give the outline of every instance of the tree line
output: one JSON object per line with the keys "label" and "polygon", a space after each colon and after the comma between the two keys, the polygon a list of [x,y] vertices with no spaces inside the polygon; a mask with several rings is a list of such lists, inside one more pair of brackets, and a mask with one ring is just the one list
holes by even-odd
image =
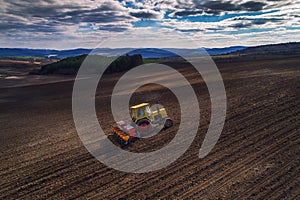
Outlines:
{"label": "tree line", "polygon": [[135,67],[143,64],[143,60],[141,55],[131,55],[133,56],[128,55],[116,57],[108,57],[97,55],[80,55],[82,56],[71,57],[63,59],[57,62],[42,66],[42,67],[39,73],[42,74],[58,74],[73,75],[77,74],[77,73],[82,64],[83,65],[87,66],[90,72],[94,73],[98,72],[104,69],[104,67],[109,66],[104,73],[109,74],[119,72],[123,72]]}

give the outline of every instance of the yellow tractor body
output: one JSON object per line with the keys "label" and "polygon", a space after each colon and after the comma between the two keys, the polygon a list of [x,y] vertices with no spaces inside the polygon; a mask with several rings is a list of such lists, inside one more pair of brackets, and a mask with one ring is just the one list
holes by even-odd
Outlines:
{"label": "yellow tractor body", "polygon": [[129,144],[134,138],[139,137],[148,133],[152,131],[152,128],[162,124],[166,128],[170,128],[173,124],[173,122],[168,116],[165,108],[159,108],[157,105],[157,108],[151,110],[149,103],[140,103],[142,104],[135,105],[130,107],[131,123],[127,124],[123,121],[117,122],[118,126],[113,128],[113,135],[117,138],[118,142],[125,146]]}
{"label": "yellow tractor body", "polygon": [[167,112],[166,112],[165,108],[158,108],[154,110],[151,110],[150,105],[149,103],[143,103],[133,106],[130,107],[130,111],[132,119],[136,124],[139,120],[146,119],[147,119],[152,122],[155,121],[155,120],[158,116],[164,119],[164,118],[168,118]]}

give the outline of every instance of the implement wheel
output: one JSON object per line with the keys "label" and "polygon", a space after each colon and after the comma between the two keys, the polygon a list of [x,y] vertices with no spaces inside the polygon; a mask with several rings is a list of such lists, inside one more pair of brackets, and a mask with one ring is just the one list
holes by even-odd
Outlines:
{"label": "implement wheel", "polygon": [[152,130],[152,126],[150,122],[148,121],[150,120],[144,119],[140,120],[139,120],[137,124],[137,127],[138,137],[144,136],[151,132]]}
{"label": "implement wheel", "polygon": [[165,120],[164,128],[166,129],[172,127],[173,125],[173,121],[172,120],[168,118],[168,119]]}

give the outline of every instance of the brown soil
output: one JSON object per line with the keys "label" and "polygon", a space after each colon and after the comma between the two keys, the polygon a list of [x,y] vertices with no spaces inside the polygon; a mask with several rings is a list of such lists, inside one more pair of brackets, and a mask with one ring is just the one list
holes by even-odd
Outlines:
{"label": "brown soil", "polygon": [[[209,97],[205,83],[184,62],[167,63],[187,77],[198,95],[200,103],[201,115],[200,127],[196,138],[188,151],[176,161],[166,168],[158,171],[144,174],[127,174],[107,167],[92,157],[82,144],[76,132],[72,116],[72,107],[71,100],[73,81],[69,81],[0,89],[0,134],[1,162],[0,199],[63,198],[124,199],[154,199],[158,198],[201,199],[297,199],[300,195],[300,159],[300,103],[300,82],[299,57],[277,57],[272,59],[244,60],[221,60],[216,63],[223,75],[228,101],[228,108],[225,126],[220,139],[210,154],[202,160],[198,158],[199,149],[208,127],[210,112]],[[154,85],[149,85],[137,91],[132,98],[132,104],[144,101],[163,104],[175,122],[175,126],[156,137],[136,141],[126,150],[146,152],[154,149],[158,149],[169,142],[175,134],[180,122],[179,117],[178,102],[172,93],[165,88]],[[96,98],[96,107],[99,121],[108,134],[113,122],[110,111],[110,95],[112,87],[120,75],[107,75],[102,82],[106,89],[98,91]]]}

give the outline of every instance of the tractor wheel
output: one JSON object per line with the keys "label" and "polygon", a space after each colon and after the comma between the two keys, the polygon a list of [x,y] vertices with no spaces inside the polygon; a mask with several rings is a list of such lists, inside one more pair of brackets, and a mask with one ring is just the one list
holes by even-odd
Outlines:
{"label": "tractor wheel", "polygon": [[151,132],[152,128],[152,126],[150,122],[146,119],[141,119],[143,120],[139,120],[137,124],[137,128],[136,126],[137,130],[138,136],[139,137],[146,135]]}
{"label": "tractor wheel", "polygon": [[165,129],[169,128],[173,126],[173,121],[172,120],[168,118],[168,119],[165,120],[164,127]]}

